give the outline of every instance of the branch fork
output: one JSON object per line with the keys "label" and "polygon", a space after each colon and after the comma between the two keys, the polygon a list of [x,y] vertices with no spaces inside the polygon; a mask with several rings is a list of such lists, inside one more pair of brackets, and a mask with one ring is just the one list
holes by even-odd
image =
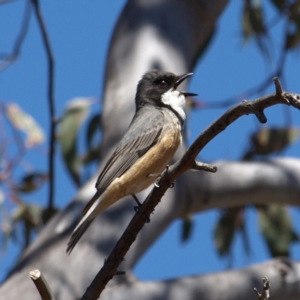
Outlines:
{"label": "branch fork", "polygon": [[167,190],[178,177],[185,172],[191,169],[198,170],[202,170],[215,173],[218,169],[214,166],[196,161],[196,157],[205,146],[216,136],[225,129],[232,123],[240,117],[244,115],[254,114],[260,122],[265,123],[267,119],[264,114],[264,109],[277,104],[284,104],[293,106],[298,109],[300,108],[300,95],[283,91],[277,76],[274,81],[276,93],[261,97],[252,101],[244,101],[227,111],[200,134],[179,161],[165,170],[162,175],[158,183],[152,190],[133,218],[103,266],[81,299],[97,299],[111,278],[117,274],[117,268],[125,256],[131,245],[135,240],[139,232],[142,228]]}

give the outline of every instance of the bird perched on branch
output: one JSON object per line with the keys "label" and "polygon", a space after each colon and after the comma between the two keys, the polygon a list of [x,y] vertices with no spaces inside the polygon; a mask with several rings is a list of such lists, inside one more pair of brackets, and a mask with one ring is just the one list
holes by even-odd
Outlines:
{"label": "bird perched on branch", "polygon": [[73,232],[68,242],[67,251],[69,255],[81,237],[97,215],[105,210],[114,203],[120,199],[128,195],[133,195],[136,200],[135,194],[143,190],[152,184],[170,161],[181,143],[182,139],[182,128],[186,117],[184,112],[185,102],[185,97],[197,95],[192,93],[177,91],[177,87],[187,78],[193,74],[191,72],[181,76],[177,76],[170,72],[153,70],[146,73],[138,83],[135,101],[136,105],[136,111],[131,123],[127,131],[101,173],[96,183],[97,192],[83,210],[83,217]]}

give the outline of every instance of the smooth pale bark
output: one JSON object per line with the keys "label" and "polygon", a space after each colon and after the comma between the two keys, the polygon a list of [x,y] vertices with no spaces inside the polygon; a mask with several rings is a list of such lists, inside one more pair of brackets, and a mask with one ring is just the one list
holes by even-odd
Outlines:
{"label": "smooth pale bark", "polygon": [[275,259],[240,270],[235,270],[219,273],[214,273],[197,276],[167,280],[156,282],[146,282],[132,281],[131,284],[118,286],[105,290],[101,297],[102,300],[115,299],[172,300],[179,300],[183,299],[196,300],[202,299],[217,300],[227,300],[238,299],[249,300],[258,299],[253,290],[253,286],[257,288],[259,292],[262,292],[262,278],[266,273],[271,285],[270,295],[272,300],[295,300],[299,299],[300,289],[300,263],[287,260],[288,259]]}
{"label": "smooth pale bark", "polygon": [[[192,71],[196,61],[197,54],[203,47],[214,29],[219,17],[228,1],[162,0],[140,1],[128,1],[119,19],[112,39],[107,62],[102,120],[104,129],[104,162],[126,129],[134,113],[134,95],[137,82],[145,71],[156,67],[180,74]],[[146,299],[145,287],[151,293],[153,300],[156,291],[158,299],[166,299],[166,290],[173,291],[168,299],[200,299],[197,290],[203,289],[202,293],[215,293],[216,297],[211,299],[219,299],[226,288],[228,299],[246,299],[244,294],[236,293],[237,289],[226,284],[228,273],[224,274],[224,287],[218,293],[216,285],[200,284],[207,277],[201,276],[199,281],[194,278],[180,279],[168,282],[154,283],[137,283],[115,288],[114,285],[121,281],[128,283],[135,279],[130,276],[130,270],[149,247],[176,218],[188,213],[193,213],[216,207],[239,205],[243,203],[282,203],[299,205],[299,170],[295,166],[300,164],[299,160],[282,159],[269,162],[251,163],[221,163],[217,176],[201,172],[189,172],[176,181],[175,188],[169,190],[153,216],[149,225],[144,227],[135,243],[126,257],[126,261],[120,266],[120,270],[127,270],[128,275],[114,278],[111,285],[104,292],[112,299],[131,299],[130,295],[134,295],[133,299]],[[38,238],[26,251],[8,279],[0,289],[0,296],[4,299],[39,299],[39,295],[28,276],[29,270],[38,269],[42,271],[57,299],[75,299],[80,297],[123,232],[134,212],[132,200],[122,200],[106,212],[99,216],[80,241],[69,258],[65,252],[68,237],[80,218],[82,208],[95,192],[94,186],[96,175],[80,190],[75,198],[65,210],[57,214],[49,223]],[[242,290],[253,288],[253,282],[259,290],[261,273],[254,274],[258,281],[247,280],[247,272],[239,271],[237,278],[244,279],[244,286]],[[254,175],[259,175],[266,180],[255,182]],[[149,191],[140,194],[139,199],[144,199]],[[216,274],[207,275],[213,283]],[[184,152],[184,147],[177,153],[177,158]],[[192,206],[184,205],[188,198]],[[257,266],[264,270],[265,266]],[[248,191],[253,191],[252,197]],[[161,286],[161,292],[156,287]]]}

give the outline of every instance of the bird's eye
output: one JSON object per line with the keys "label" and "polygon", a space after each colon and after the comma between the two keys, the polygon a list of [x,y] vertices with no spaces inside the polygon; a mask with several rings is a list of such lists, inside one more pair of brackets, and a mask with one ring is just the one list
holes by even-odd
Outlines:
{"label": "bird's eye", "polygon": [[164,80],[160,80],[162,81],[158,81],[160,82],[158,83],[160,87],[164,87],[163,88],[168,86],[168,83]]}

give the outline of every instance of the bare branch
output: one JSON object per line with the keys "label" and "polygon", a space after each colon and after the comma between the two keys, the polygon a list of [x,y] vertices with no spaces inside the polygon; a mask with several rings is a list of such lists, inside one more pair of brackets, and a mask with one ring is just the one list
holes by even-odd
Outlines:
{"label": "bare branch", "polygon": [[[24,12],[23,19],[21,23],[20,30],[15,42],[14,45],[12,53],[6,56],[2,61],[0,65],[0,72],[3,71],[13,63],[19,56],[23,42],[24,42],[29,27],[31,12],[31,6],[29,2],[27,2]],[[7,2],[0,2],[0,4],[9,3]]]}
{"label": "bare branch", "polygon": [[282,80],[283,67],[284,69],[287,53],[285,46],[285,39],[283,39],[283,43],[281,53],[278,60],[276,69],[261,82],[257,85],[237,95],[221,100],[208,103],[205,106],[205,108],[213,108],[228,107],[235,104],[236,103],[241,100],[263,92],[270,85],[273,78],[280,77],[281,77]]}
{"label": "bare branch", "polygon": [[48,209],[53,210],[54,205],[55,175],[55,166],[54,162],[55,152],[55,133],[56,129],[55,112],[54,89],[54,56],[53,56],[49,38],[43,17],[41,13],[38,0],[31,0],[32,3],[35,9],[35,12],[42,35],[43,41],[47,56],[48,64],[48,100],[50,116],[50,128],[49,151],[49,160],[48,164],[49,174],[49,188]]}
{"label": "bare branch", "polygon": [[198,137],[185,153],[182,158],[164,172],[159,182],[158,186],[155,186],[142,205],[137,213],[133,218],[103,266],[81,299],[97,299],[109,281],[116,275],[118,266],[121,263],[130,247],[135,240],[139,232],[150,217],[150,215],[154,210],[167,190],[178,177],[189,169],[193,169],[195,165],[195,160],[200,151],[216,136],[243,115],[254,114],[258,112],[263,112],[264,109],[277,104],[290,104],[297,108],[300,106],[300,100],[293,102],[289,98],[299,99],[299,95],[286,92],[271,94],[257,99],[253,101],[244,101],[226,112],[206,129]]}
{"label": "bare branch", "polygon": [[279,97],[282,93],[283,92],[281,84],[278,78],[279,77],[274,77],[273,79],[274,85],[275,83],[276,93]]}
{"label": "bare branch", "polygon": [[255,291],[257,295],[259,300],[265,300],[269,299],[270,295],[270,283],[267,277],[263,277],[262,279],[263,283],[263,290],[261,295],[255,287],[254,290]]}
{"label": "bare branch", "polygon": [[263,111],[258,111],[253,113],[255,114],[255,115],[260,123],[265,124],[267,121],[267,119]]}
{"label": "bare branch", "polygon": [[189,148],[182,158],[175,164],[168,169],[170,176],[177,176],[173,180],[189,169],[193,167],[195,158],[201,150],[216,136],[221,132],[226,129],[229,125],[235,121],[240,117],[244,115],[254,114],[257,115],[257,112],[263,112],[264,109],[277,104],[286,104],[291,105],[299,109],[300,107],[300,95],[283,91],[280,95],[274,94],[270,94],[257,99],[252,101],[244,101],[234,107],[230,109],[226,112],[206,129],[201,133],[195,141]]}
{"label": "bare branch", "polygon": [[20,0],[0,0],[0,5],[3,4],[9,4]]}
{"label": "bare branch", "polygon": [[36,269],[36,270],[31,271],[30,270],[29,275],[36,287],[42,299],[43,300],[55,300],[55,298],[46,280],[40,271]]}
{"label": "bare branch", "polygon": [[213,173],[217,172],[217,168],[216,166],[201,162],[197,161],[195,161],[193,166],[192,169],[196,170],[200,170],[209,172]]}

